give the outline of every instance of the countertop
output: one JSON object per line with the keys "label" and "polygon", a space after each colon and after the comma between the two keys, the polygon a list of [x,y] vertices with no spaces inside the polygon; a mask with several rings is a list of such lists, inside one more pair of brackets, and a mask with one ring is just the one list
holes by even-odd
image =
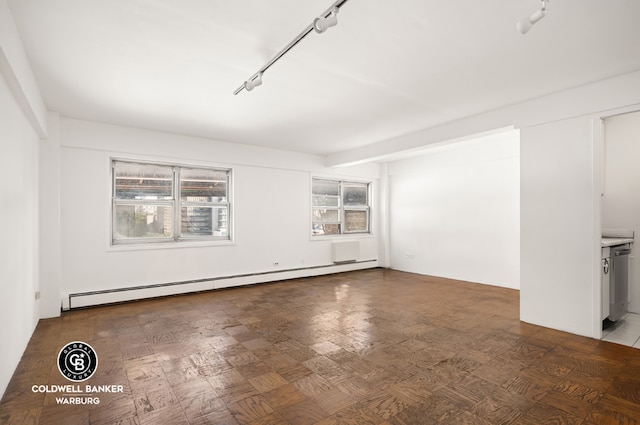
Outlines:
{"label": "countertop", "polygon": [[634,238],[615,238],[603,237],[601,241],[601,246],[604,247],[609,247],[614,246],[621,245],[634,242]]}

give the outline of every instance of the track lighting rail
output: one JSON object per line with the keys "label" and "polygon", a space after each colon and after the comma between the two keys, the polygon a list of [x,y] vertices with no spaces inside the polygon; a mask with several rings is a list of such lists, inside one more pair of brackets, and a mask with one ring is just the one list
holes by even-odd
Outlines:
{"label": "track lighting rail", "polygon": [[337,22],[336,17],[338,10],[349,0],[338,0],[332,5],[309,25],[297,36],[264,65],[240,86],[234,91],[234,95],[238,94],[243,90],[251,91],[253,88],[262,84],[262,75],[276,62],[310,33],[314,30],[319,33],[324,32],[328,27],[335,26]]}

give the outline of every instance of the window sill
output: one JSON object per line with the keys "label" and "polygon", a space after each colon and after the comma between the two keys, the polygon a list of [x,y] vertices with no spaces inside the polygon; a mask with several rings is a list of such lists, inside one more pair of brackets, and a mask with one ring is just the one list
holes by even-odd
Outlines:
{"label": "window sill", "polygon": [[236,245],[234,240],[210,240],[204,241],[184,240],[186,241],[170,242],[146,243],[114,244],[110,244],[107,249],[108,252],[136,251],[145,250],[176,249],[189,248],[211,247],[228,246]]}
{"label": "window sill", "polygon": [[367,239],[377,237],[372,233],[350,233],[352,234],[329,235],[310,235],[310,241],[329,241],[333,240],[356,239]]}

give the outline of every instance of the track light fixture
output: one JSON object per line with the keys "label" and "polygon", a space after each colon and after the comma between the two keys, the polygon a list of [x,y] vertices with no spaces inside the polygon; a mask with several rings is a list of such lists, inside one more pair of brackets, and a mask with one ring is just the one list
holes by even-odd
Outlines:
{"label": "track light fixture", "polygon": [[317,17],[314,21],[314,28],[316,32],[320,34],[325,32],[327,29],[337,25],[337,17],[338,9],[334,8],[327,17]]}
{"label": "track light fixture", "polygon": [[258,73],[257,77],[248,80],[244,82],[244,87],[247,91],[251,91],[252,90],[256,87],[262,85],[262,73]]}
{"label": "track light fixture", "polygon": [[320,15],[295,38],[253,75],[234,91],[234,95],[238,94],[243,90],[250,91],[262,84],[262,74],[268,69],[278,60],[310,33],[315,30],[318,33],[323,33],[328,29],[337,25],[337,16],[339,9],[349,0],[338,0],[330,7],[326,11]]}
{"label": "track light fixture", "polygon": [[515,24],[519,32],[524,35],[530,31],[534,24],[546,16],[547,4],[548,0],[541,0],[541,8],[533,13],[528,18],[524,18],[520,20]]}

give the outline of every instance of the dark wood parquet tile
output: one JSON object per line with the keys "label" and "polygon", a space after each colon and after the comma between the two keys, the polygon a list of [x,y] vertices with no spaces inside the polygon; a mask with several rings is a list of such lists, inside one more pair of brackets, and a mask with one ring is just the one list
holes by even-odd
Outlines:
{"label": "dark wood parquet tile", "polygon": [[[638,424],[640,413],[640,351],[634,349],[527,324],[518,320],[518,291],[387,270],[377,269],[72,311],[40,322],[0,403],[0,424],[87,425],[366,425],[457,424],[461,425],[532,424]],[[59,348],[69,341],[83,339],[92,344],[100,356],[99,370],[89,383],[93,385],[123,385],[123,393],[100,395],[100,405],[60,406],[55,395],[30,391],[33,384],[69,384],[59,373],[55,361]]]}
{"label": "dark wood parquet tile", "polygon": [[547,424],[562,425],[580,425],[582,422],[582,418],[566,412],[567,411],[541,403],[534,406],[516,422],[519,425],[543,425]]}
{"label": "dark wood parquet tile", "polygon": [[446,387],[453,393],[457,394],[460,398],[468,399],[472,404],[476,404],[499,388],[497,384],[493,383],[473,374],[469,374],[462,377],[462,378],[451,383]]}
{"label": "dark wood parquet tile", "polygon": [[211,424],[220,425],[239,425],[239,423],[232,414],[231,412],[226,409],[225,409],[203,416],[189,420],[189,425],[213,425]]}
{"label": "dark wood parquet tile", "polygon": [[313,374],[313,372],[301,364],[297,364],[293,366],[279,366],[274,368],[275,371],[286,380],[289,382],[296,382],[301,379]]}
{"label": "dark wood parquet tile", "polygon": [[637,403],[636,404],[609,394],[605,394],[600,401],[596,404],[596,408],[594,410],[610,414],[613,412],[617,413],[616,417],[632,418],[635,422],[632,423],[640,423],[640,417]]}
{"label": "dark wood parquet tile", "polygon": [[[136,413],[134,399],[130,394],[115,394],[109,399],[101,399],[101,404],[88,411],[91,424],[111,424],[121,420],[128,420],[131,418],[139,419]],[[51,406],[56,410],[60,410],[58,406]]]}
{"label": "dark wood parquet tile", "polygon": [[182,407],[188,419],[197,418],[197,417],[207,415],[225,407],[224,401],[223,403],[218,394],[206,379],[201,378],[172,386],[173,391],[178,401]]}
{"label": "dark wood parquet tile", "polygon": [[256,380],[259,376],[271,373],[275,373],[271,367],[264,362],[258,360],[258,361],[238,366],[235,368],[245,379],[250,380]]}
{"label": "dark wood parquet tile", "polygon": [[316,403],[310,399],[307,399],[282,408],[280,412],[282,418],[292,425],[310,425],[315,424],[329,416],[329,414],[325,411]]}
{"label": "dark wood parquet tile", "polygon": [[287,384],[270,391],[263,394],[266,399],[267,399],[268,403],[276,409],[299,402],[307,398],[304,394],[297,389],[293,384]]}
{"label": "dark wood parquet tile", "polygon": [[152,425],[160,423],[165,423],[175,425],[190,425],[184,413],[180,407],[175,405],[168,408],[154,411],[144,415],[138,415],[140,425]]}
{"label": "dark wood parquet tile", "polygon": [[406,401],[392,394],[385,392],[381,392],[371,397],[367,404],[368,408],[383,418],[386,419],[392,418],[410,406]]}
{"label": "dark wood parquet tile", "polygon": [[528,411],[535,403],[522,398],[519,394],[515,394],[502,388],[495,391],[473,406],[470,410],[472,413],[490,423],[498,425],[503,425],[514,424],[522,416],[524,412]]}
{"label": "dark wood parquet tile", "polygon": [[554,390],[579,399],[591,404],[597,404],[603,396],[603,393],[597,390],[588,387],[578,383],[568,380],[566,381],[559,382],[554,385],[553,390]]}
{"label": "dark wood parquet tile", "polygon": [[388,420],[392,423],[407,425],[414,423],[433,424],[455,423],[455,419],[463,410],[459,410],[460,405],[445,394],[439,392],[429,395],[424,402],[419,405],[410,406]]}
{"label": "dark wood parquet tile", "polygon": [[229,405],[229,409],[238,422],[242,424],[249,424],[255,421],[273,414],[275,411],[263,396],[260,395],[250,396],[251,397],[244,398],[237,402]]}
{"label": "dark wood parquet tile", "polygon": [[332,420],[337,425],[380,425],[387,422],[364,405],[359,403],[358,404],[352,405],[338,412],[332,416]]}
{"label": "dark wood parquet tile", "polygon": [[259,393],[247,380],[242,382],[234,385],[225,389],[221,396],[221,397],[227,406],[238,403],[246,398],[254,396],[259,395]]}
{"label": "dark wood parquet tile", "polygon": [[456,425],[493,425],[488,422],[476,416],[468,411],[466,411],[456,417],[455,420]]}
{"label": "dark wood parquet tile", "polygon": [[288,381],[281,376],[275,371],[269,371],[269,372],[256,376],[253,378],[249,379],[249,381],[256,390],[261,393],[265,393],[271,391],[280,387],[288,384]]}
{"label": "dark wood parquet tile", "polygon": [[215,390],[218,390],[218,393],[222,395],[226,393],[228,389],[240,384],[245,383],[246,379],[234,368],[231,368],[220,372],[211,376],[207,377],[208,382],[210,383]]}
{"label": "dark wood parquet tile", "polygon": [[608,392],[612,396],[631,402],[635,404],[640,404],[640,385],[638,385],[638,380],[637,376],[632,376],[622,375],[614,378],[613,382]]}
{"label": "dark wood parquet tile", "polygon": [[308,376],[298,380],[294,382],[294,385],[297,389],[308,397],[313,397],[318,395],[332,388],[332,387],[328,382],[318,375],[312,374]]}
{"label": "dark wood parquet tile", "polygon": [[333,414],[357,403],[357,399],[353,397],[349,394],[336,387],[334,387],[312,398],[321,408],[330,414]]}
{"label": "dark wood parquet tile", "polygon": [[272,414],[252,422],[250,423],[253,425],[294,425],[289,422],[285,420],[279,412],[276,412]]}

